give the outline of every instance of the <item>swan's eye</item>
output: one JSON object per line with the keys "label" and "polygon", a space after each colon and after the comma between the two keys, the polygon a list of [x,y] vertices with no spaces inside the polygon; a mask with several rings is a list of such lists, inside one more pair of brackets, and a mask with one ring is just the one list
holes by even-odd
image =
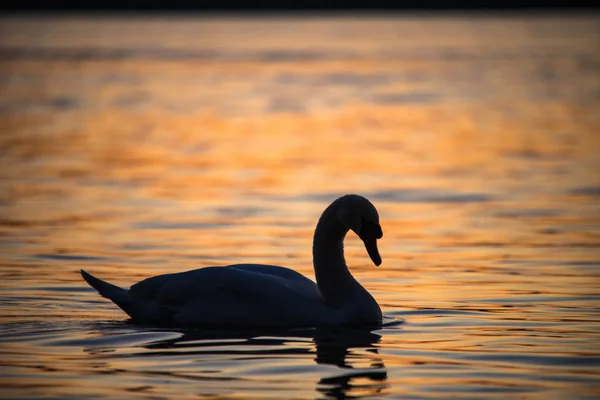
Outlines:
{"label": "swan's eye", "polygon": [[383,234],[381,226],[379,224],[372,222],[368,220],[362,219],[362,226],[361,233],[360,237],[364,239],[367,238],[373,238],[378,239],[382,238]]}

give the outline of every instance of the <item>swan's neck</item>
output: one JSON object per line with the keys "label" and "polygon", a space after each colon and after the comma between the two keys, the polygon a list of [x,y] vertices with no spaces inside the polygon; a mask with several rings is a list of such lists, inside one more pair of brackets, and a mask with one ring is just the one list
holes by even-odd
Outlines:
{"label": "swan's neck", "polygon": [[343,301],[345,296],[352,290],[356,290],[356,285],[360,286],[351,275],[347,267],[344,256],[343,241],[348,231],[338,220],[331,209],[327,209],[323,214],[316,227],[313,244],[313,260],[316,279],[318,287],[326,302],[334,307],[339,307]]}

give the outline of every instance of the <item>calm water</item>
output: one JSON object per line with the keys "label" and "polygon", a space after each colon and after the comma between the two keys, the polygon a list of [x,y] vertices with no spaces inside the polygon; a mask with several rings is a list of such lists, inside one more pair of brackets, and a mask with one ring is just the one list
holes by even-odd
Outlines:
{"label": "calm water", "polygon": [[[412,398],[598,398],[600,388],[600,17],[454,17],[228,19],[80,17],[62,18],[0,18],[0,174],[1,396],[37,398]],[[320,212],[338,195],[355,192],[366,196],[379,208],[385,237],[379,242],[384,265],[373,267],[358,238],[349,234],[345,244],[350,269],[379,302],[390,325],[376,331],[312,330],[241,333],[170,330],[129,325],[123,313],[84,284],[77,271],[82,267],[123,287],[151,275],[212,265],[251,262],[285,265],[312,277],[311,236]]]}

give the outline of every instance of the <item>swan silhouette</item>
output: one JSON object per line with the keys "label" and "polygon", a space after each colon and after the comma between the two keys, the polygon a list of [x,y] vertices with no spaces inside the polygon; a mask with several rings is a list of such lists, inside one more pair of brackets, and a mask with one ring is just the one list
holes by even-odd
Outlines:
{"label": "swan silhouette", "polygon": [[209,267],[178,273],[160,275],[143,280],[127,290],[101,280],[82,270],[81,274],[87,283],[126,312],[134,323],[182,327],[239,329],[380,325],[382,321],[382,314],[379,306],[371,294],[356,281],[349,271],[344,258],[343,241],[348,231],[352,230],[361,238],[373,263],[378,266],[382,262],[376,243],[383,235],[377,210],[370,201],[361,196],[350,194],[338,198],[325,209],[316,227],[313,243],[313,260],[316,283],[295,271],[283,267],[257,264],[238,264],[227,266]]}

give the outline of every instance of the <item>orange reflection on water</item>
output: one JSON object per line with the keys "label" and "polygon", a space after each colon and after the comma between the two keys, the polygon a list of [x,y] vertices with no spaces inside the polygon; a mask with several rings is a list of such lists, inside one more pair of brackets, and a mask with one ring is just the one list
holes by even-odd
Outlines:
{"label": "orange reflection on water", "polygon": [[[453,19],[313,20],[271,21],[256,31],[256,21],[173,21],[71,20],[59,22],[4,20],[3,42],[8,56],[0,61],[0,150],[0,266],[3,332],[0,347],[11,384],[4,389],[7,396],[35,396],[192,397],[199,395],[297,398],[390,395],[463,397],[486,390],[535,397],[597,394],[589,379],[598,365],[597,336],[599,214],[599,79],[586,62],[598,63],[596,19]],[[384,265],[373,268],[358,238],[348,235],[345,254],[354,275],[371,291],[388,318],[405,318],[406,324],[367,333],[246,338],[230,341],[122,325],[123,313],[86,287],[77,273],[83,267],[124,287],[151,275],[247,261],[287,266],[312,277],[312,233],[321,211],[338,195],[353,192],[368,196],[379,209],[385,237],[379,242]],[[88,45],[96,56],[77,56]],[[45,30],[46,35],[21,35],[29,31]],[[109,52],[125,49],[126,56],[116,57]],[[135,27],[146,34],[124,35]]]}

